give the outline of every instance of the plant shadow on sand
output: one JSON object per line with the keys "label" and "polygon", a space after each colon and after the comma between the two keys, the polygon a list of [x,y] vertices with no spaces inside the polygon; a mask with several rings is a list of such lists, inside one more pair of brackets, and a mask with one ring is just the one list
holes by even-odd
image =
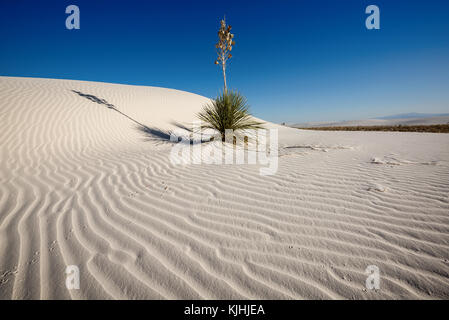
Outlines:
{"label": "plant shadow on sand", "polygon": [[[75,90],[70,90],[73,92],[91,101],[105,106],[110,109],[114,110],[135,123],[137,130],[145,135],[145,140],[150,141],[162,143],[175,143],[179,142],[181,137],[178,137],[174,139],[171,139],[172,131],[168,130],[164,130],[154,127],[150,127],[143,124],[117,109],[116,105],[109,103],[104,99],[102,99],[94,95],[88,94],[83,93]],[[178,122],[172,121],[171,124],[180,129],[184,130],[189,137],[194,133],[192,129],[185,125]],[[205,140],[201,140],[201,143],[209,142],[209,138]],[[190,139],[190,143],[193,144],[193,139]]]}
{"label": "plant shadow on sand", "polygon": [[[205,139],[201,138],[201,140],[194,140],[193,137],[194,131],[186,125],[176,122],[171,122],[171,124],[180,129],[181,129],[180,134],[176,134],[171,130],[162,130],[158,128],[151,128],[145,125],[143,125],[135,121],[139,125],[135,128],[145,135],[145,140],[149,141],[158,142],[165,142],[174,144],[179,142],[183,140],[182,138],[188,138],[189,144],[198,143],[206,143],[211,141],[210,137]],[[184,139],[184,144],[186,141]]]}

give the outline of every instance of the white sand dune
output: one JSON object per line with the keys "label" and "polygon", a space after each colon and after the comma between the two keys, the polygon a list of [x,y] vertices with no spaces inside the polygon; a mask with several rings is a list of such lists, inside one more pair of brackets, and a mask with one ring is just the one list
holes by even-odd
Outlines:
{"label": "white sand dune", "polygon": [[[275,175],[261,176],[257,165],[172,165],[168,158],[172,145],[165,141],[167,132],[192,120],[208,98],[176,90],[78,81],[0,77],[0,299],[7,299],[292,299],[348,299],[449,298],[449,134],[385,132],[319,132],[279,127],[279,169]],[[79,290],[68,290],[65,285],[67,265],[78,265],[81,277]],[[380,290],[367,290],[365,270],[371,264],[380,268]],[[138,123],[150,129],[142,130]]]}

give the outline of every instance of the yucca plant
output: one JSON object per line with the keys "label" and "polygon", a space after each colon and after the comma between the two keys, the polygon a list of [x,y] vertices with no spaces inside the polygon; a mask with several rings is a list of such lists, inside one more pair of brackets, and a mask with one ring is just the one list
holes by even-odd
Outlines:
{"label": "yucca plant", "polygon": [[225,129],[231,129],[235,132],[251,129],[255,129],[262,128],[262,122],[257,121],[252,118],[249,109],[246,98],[238,92],[232,91],[227,91],[222,93],[214,100],[205,106],[202,111],[198,114],[198,118],[204,123],[201,126],[202,129],[213,129],[219,132],[221,136],[221,141],[225,141]]}

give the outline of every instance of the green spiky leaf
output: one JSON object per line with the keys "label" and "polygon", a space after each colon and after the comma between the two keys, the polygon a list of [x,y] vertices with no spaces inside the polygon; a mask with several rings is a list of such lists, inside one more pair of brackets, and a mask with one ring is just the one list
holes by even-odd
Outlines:
{"label": "green spiky leaf", "polygon": [[238,92],[228,91],[221,94],[214,100],[210,103],[204,106],[203,110],[198,114],[198,118],[203,122],[202,129],[206,129],[207,128],[216,130],[224,137],[226,129],[232,129],[234,132],[244,130],[262,128],[263,123],[253,119],[250,113],[246,98]]}

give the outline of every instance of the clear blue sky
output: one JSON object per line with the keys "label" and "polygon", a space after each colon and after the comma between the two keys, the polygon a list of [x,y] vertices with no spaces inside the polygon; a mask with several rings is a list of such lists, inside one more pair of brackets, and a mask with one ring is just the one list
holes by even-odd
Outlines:
{"label": "clear blue sky", "polygon": [[[219,68],[214,65],[216,36],[220,18],[225,14],[235,33],[236,44],[228,73],[229,86],[240,90],[248,99],[254,115],[275,122],[295,122],[358,119],[407,112],[449,112],[449,0],[369,0],[324,0],[268,1],[240,0],[236,1],[106,0],[35,1],[27,0],[0,0],[0,75],[72,79],[167,87],[188,91],[214,98],[223,85]],[[81,30],[67,30],[65,26],[65,7],[71,4],[79,5],[81,13]],[[370,3],[380,7],[380,30],[367,30],[365,26],[365,9]]]}

